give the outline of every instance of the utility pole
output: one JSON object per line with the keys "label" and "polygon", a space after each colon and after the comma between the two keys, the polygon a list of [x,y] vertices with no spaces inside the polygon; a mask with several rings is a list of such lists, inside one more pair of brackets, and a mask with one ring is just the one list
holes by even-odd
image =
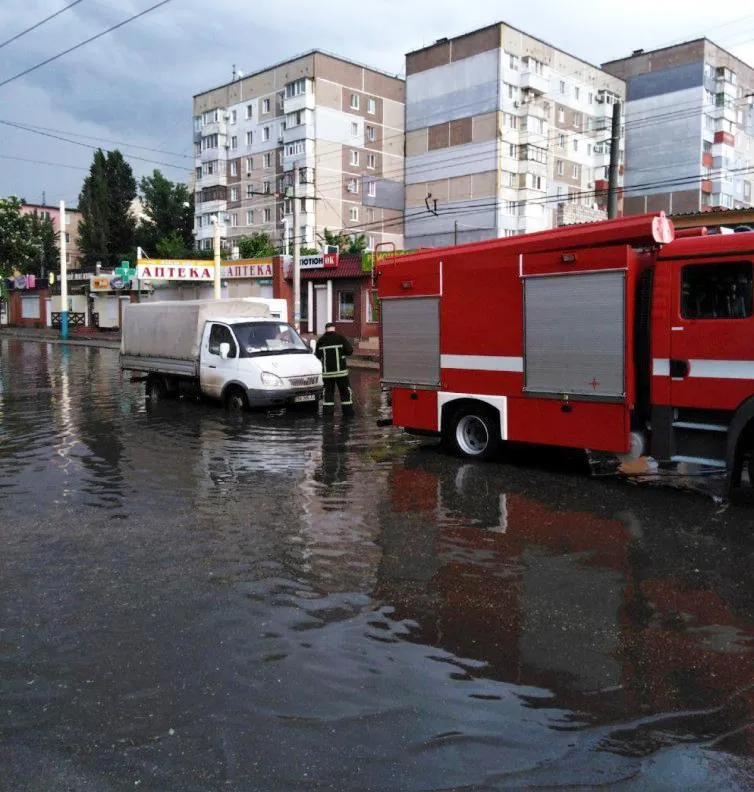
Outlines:
{"label": "utility pole", "polygon": [[298,197],[299,175],[299,165],[295,163],[293,173],[293,229],[292,233],[293,239],[293,275],[294,297],[294,327],[298,333],[300,330],[301,303],[300,262],[300,253],[301,243],[299,221],[299,206]]}
{"label": "utility pole", "polygon": [[458,245],[458,221],[454,221],[454,245]]}
{"label": "utility pole", "polygon": [[220,218],[218,214],[213,217],[214,228],[213,239],[214,263],[213,273],[214,291],[214,300],[221,300],[221,237]]}
{"label": "utility pole", "polygon": [[67,275],[66,244],[66,229],[65,202],[61,200],[59,207],[60,243],[59,245],[60,255],[60,282],[61,302],[60,325],[60,336],[62,340],[68,339],[68,298]]}
{"label": "utility pole", "polygon": [[618,211],[618,177],[620,154],[621,103],[617,101],[613,103],[612,114],[612,119],[611,142],[609,166],[608,179],[608,219],[613,219],[617,217]]}

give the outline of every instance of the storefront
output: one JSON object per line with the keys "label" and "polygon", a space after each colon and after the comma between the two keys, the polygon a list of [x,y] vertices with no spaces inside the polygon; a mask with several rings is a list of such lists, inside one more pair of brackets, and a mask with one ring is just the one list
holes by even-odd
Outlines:
{"label": "storefront", "polygon": [[[144,283],[149,283],[153,290],[151,299],[157,301],[173,300],[214,299],[214,268],[212,260],[145,260],[137,262],[137,277]],[[221,298],[257,297],[268,298],[275,297],[273,284],[275,268],[281,266],[278,257],[245,260],[227,261],[221,265]]]}
{"label": "storefront", "polygon": [[29,275],[20,275],[9,279],[6,283],[8,290],[7,316],[5,318],[5,323],[15,326],[37,327],[41,328],[46,326],[50,293],[48,280]]}
{"label": "storefront", "polygon": [[[323,333],[328,322],[334,322],[337,330],[350,339],[364,339],[379,336],[378,316],[373,303],[371,288],[371,273],[362,271],[362,255],[339,255],[305,256],[301,258],[301,327],[304,332],[319,335]],[[287,270],[288,282],[292,284],[292,264],[289,262]]]}

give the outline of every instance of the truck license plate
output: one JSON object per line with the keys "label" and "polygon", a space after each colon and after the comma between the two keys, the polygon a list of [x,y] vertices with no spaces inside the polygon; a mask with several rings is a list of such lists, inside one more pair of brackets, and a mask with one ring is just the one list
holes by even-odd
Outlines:
{"label": "truck license plate", "polygon": [[310,402],[316,400],[316,394],[305,394],[294,397],[294,402]]}

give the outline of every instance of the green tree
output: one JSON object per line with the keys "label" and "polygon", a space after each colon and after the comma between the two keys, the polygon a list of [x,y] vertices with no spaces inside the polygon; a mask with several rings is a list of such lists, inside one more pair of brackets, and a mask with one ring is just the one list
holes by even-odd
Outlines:
{"label": "green tree", "polygon": [[173,234],[180,236],[184,252],[193,247],[194,197],[186,185],[179,182],[175,183],[164,177],[160,170],[155,169],[151,176],[142,178],[139,185],[145,218],[141,220],[136,230],[137,244],[149,251],[156,251],[160,240],[172,240],[164,244],[171,248],[175,248]]}
{"label": "green tree", "polygon": [[30,232],[33,239],[38,240],[38,247],[37,260],[33,267],[34,271],[40,275],[46,274],[51,270],[57,269],[59,261],[59,249],[56,238],[56,234],[52,220],[49,215],[43,216],[35,212],[28,216]]}
{"label": "green tree", "polygon": [[367,248],[367,238],[364,234],[349,235],[342,232],[332,232],[325,228],[324,233],[325,242],[329,246],[337,246],[339,250],[340,254],[358,254]]}
{"label": "green tree", "polygon": [[276,255],[277,251],[268,234],[264,233],[254,233],[249,236],[242,236],[237,241],[240,256],[242,259],[270,257]]}
{"label": "green tree", "polygon": [[13,196],[7,199],[0,199],[0,278],[4,279],[11,276],[15,269],[23,273],[34,271],[38,264],[41,240],[33,235],[31,216],[21,213],[22,202],[17,198]]}
{"label": "green tree", "polygon": [[99,261],[106,269],[116,266],[120,261],[133,256],[135,221],[131,213],[131,204],[136,195],[136,182],[130,166],[119,151],[105,153],[99,149],[94,155],[89,174],[84,181],[79,199],[79,209],[82,213],[82,221],[79,229],[82,258],[85,264],[92,266]]}
{"label": "green tree", "polygon": [[181,235],[176,229],[169,234],[160,238],[157,242],[154,249],[158,257],[165,259],[178,259],[191,257],[194,254],[188,250]]}

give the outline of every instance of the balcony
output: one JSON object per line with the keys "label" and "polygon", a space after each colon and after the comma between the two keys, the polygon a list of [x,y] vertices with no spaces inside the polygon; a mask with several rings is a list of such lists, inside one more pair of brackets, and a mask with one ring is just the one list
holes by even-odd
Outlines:
{"label": "balcony", "polygon": [[701,182],[701,190],[703,193],[712,194],[713,185],[712,181],[708,179],[703,179]]}
{"label": "balcony", "polygon": [[538,96],[546,94],[549,90],[549,78],[544,74],[537,73],[536,71],[524,71],[521,76],[521,88],[525,91],[529,91]]}
{"label": "balcony", "polygon": [[709,114],[717,121],[721,120],[725,120],[731,123],[736,123],[737,115],[735,107],[731,104],[727,105],[716,105],[709,110]]}
{"label": "balcony", "polygon": [[307,91],[306,93],[284,99],[283,106],[283,110],[286,115],[298,111],[307,109],[310,110],[314,110],[315,106],[315,96],[313,91]]}
{"label": "balcony", "polygon": [[704,152],[702,155],[702,163],[703,167],[709,168],[713,167],[713,154],[709,152]]}
{"label": "balcony", "polygon": [[196,185],[202,188],[216,186],[227,186],[227,175],[225,165],[223,168],[219,169],[214,174],[204,175],[201,178]]}
{"label": "balcony", "polygon": [[315,137],[314,123],[302,124],[296,126],[288,127],[284,130],[283,137],[283,143],[286,144],[298,140],[307,138],[312,139]]}
{"label": "balcony", "polygon": [[716,131],[714,134],[714,143],[727,145],[733,147],[735,146],[735,137],[731,133],[723,131]]}

